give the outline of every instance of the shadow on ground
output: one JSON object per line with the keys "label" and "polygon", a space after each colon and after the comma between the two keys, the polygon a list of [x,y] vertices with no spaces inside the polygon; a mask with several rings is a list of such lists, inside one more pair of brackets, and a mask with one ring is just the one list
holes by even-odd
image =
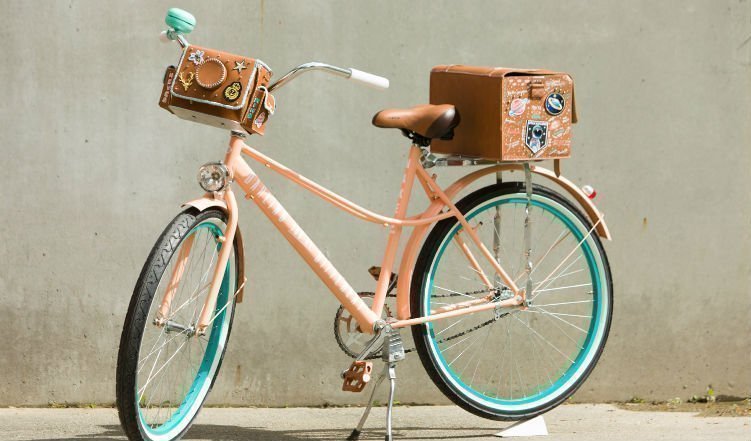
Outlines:
{"label": "shadow on ground", "polygon": [[[209,439],[215,441],[300,441],[323,440],[346,440],[352,429],[273,430],[223,425],[217,425],[197,424],[191,428],[182,439],[187,440]],[[489,435],[487,429],[473,431],[459,428],[402,427],[394,431],[394,436],[404,440],[441,439],[456,439],[475,438]],[[103,432],[95,434],[89,434],[63,438],[39,439],[35,441],[122,441],[127,440],[119,425],[100,426]],[[360,440],[383,440],[385,436],[385,431],[375,429],[361,433]],[[461,431],[461,435],[452,432]],[[403,432],[411,432],[409,436]]]}

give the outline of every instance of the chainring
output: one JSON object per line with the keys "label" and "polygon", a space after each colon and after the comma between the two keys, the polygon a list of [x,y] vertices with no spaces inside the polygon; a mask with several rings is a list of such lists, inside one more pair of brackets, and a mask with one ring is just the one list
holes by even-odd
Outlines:
{"label": "chainring", "polygon": [[[337,310],[334,321],[334,335],[337,343],[341,350],[351,358],[355,359],[365,347],[372,337],[372,336],[361,331],[354,318],[342,305]],[[369,356],[365,357],[366,360],[373,360],[381,357],[382,343],[378,348],[373,350]],[[357,294],[364,300],[370,299],[371,304],[375,294],[371,292],[361,292]],[[392,317],[391,310],[388,306],[384,304],[383,317],[386,320]]]}

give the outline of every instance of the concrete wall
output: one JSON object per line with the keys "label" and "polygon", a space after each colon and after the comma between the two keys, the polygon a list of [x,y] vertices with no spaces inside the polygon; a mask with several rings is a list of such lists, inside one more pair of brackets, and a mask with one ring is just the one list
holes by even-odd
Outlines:
{"label": "concrete wall", "polygon": [[[277,76],[298,63],[317,59],[389,76],[392,88],[383,93],[318,74],[306,77],[278,94],[278,109],[265,138],[250,140],[266,152],[312,178],[377,211],[391,214],[407,149],[399,133],[371,128],[370,117],[381,108],[426,102],[430,66],[445,63],[551,68],[571,72],[576,80],[580,124],[576,127],[573,158],[564,162],[564,173],[579,184],[593,183],[615,240],[606,245],[614,272],[616,303],[612,334],[600,365],[575,398],[582,400],[664,399],[703,393],[710,383],[718,393],[747,397],[751,391],[751,290],[751,191],[751,135],[748,122],[751,98],[751,12],[747,1],[547,1],[415,2],[284,1],[178,2],[196,15],[200,23],[191,38],[195,43],[259,57],[275,69]],[[221,131],[181,121],[156,106],[164,67],[177,59],[177,48],[157,41],[168,2],[112,2],[90,1],[29,2],[1,0],[0,5],[0,83],[3,87],[0,123],[0,316],[0,405],[37,405],[51,402],[113,402],[117,343],[129,298],[142,263],[163,226],[179,210],[179,203],[200,194],[194,176],[200,163],[222,158],[227,138]],[[330,326],[337,303],[258,211],[249,205],[242,208],[241,225],[248,237],[249,299],[239,308],[229,349],[212,401],[237,404],[289,405],[362,402],[363,397],[341,393],[338,372],[348,364],[334,342]],[[374,289],[365,268],[380,261],[385,230],[338,213],[272,175],[268,184],[357,289]],[[400,402],[444,402],[423,372],[416,356],[401,367]],[[460,171],[441,171],[444,184]]]}

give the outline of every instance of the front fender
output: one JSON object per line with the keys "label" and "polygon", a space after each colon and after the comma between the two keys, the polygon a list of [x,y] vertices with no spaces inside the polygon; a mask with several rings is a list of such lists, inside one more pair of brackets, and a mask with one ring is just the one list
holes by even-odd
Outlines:
{"label": "front fender", "polygon": [[[405,247],[400,265],[397,286],[397,318],[401,320],[411,318],[410,303],[409,298],[415,261],[421,245],[431,224],[415,227]],[[589,218],[598,236],[607,240],[612,240],[609,230],[604,221],[604,216],[582,190],[572,182],[550,170],[531,164],[530,169],[535,174],[546,178],[554,182],[566,191],[579,205]],[[471,184],[484,176],[501,171],[509,171],[524,170],[523,164],[500,164],[475,171],[451,184],[444,192],[452,201],[458,193]],[[435,199],[421,217],[428,217],[437,215],[445,206],[440,200]]]}
{"label": "front fender", "polygon": [[[240,284],[239,290],[236,296],[236,302],[242,304],[246,279],[245,276],[245,268],[244,247],[242,235],[238,225],[235,234],[235,241],[237,245],[238,261],[238,280]],[[229,216],[227,209],[227,205],[225,201],[221,199],[214,198],[213,195],[208,194],[203,197],[186,202],[181,205],[181,208],[192,207],[202,212],[210,208],[218,208],[225,212]]]}

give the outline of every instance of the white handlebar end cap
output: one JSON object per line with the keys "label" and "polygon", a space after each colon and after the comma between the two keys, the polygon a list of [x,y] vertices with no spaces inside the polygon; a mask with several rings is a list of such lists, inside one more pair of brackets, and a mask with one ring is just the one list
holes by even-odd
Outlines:
{"label": "white handlebar end cap", "polygon": [[162,43],[169,43],[171,40],[168,34],[168,31],[165,30],[160,33],[159,38]]}
{"label": "white handlebar end cap", "polygon": [[350,67],[351,74],[349,78],[352,80],[377,88],[382,89],[389,89],[389,80],[386,78],[362,71]]}

